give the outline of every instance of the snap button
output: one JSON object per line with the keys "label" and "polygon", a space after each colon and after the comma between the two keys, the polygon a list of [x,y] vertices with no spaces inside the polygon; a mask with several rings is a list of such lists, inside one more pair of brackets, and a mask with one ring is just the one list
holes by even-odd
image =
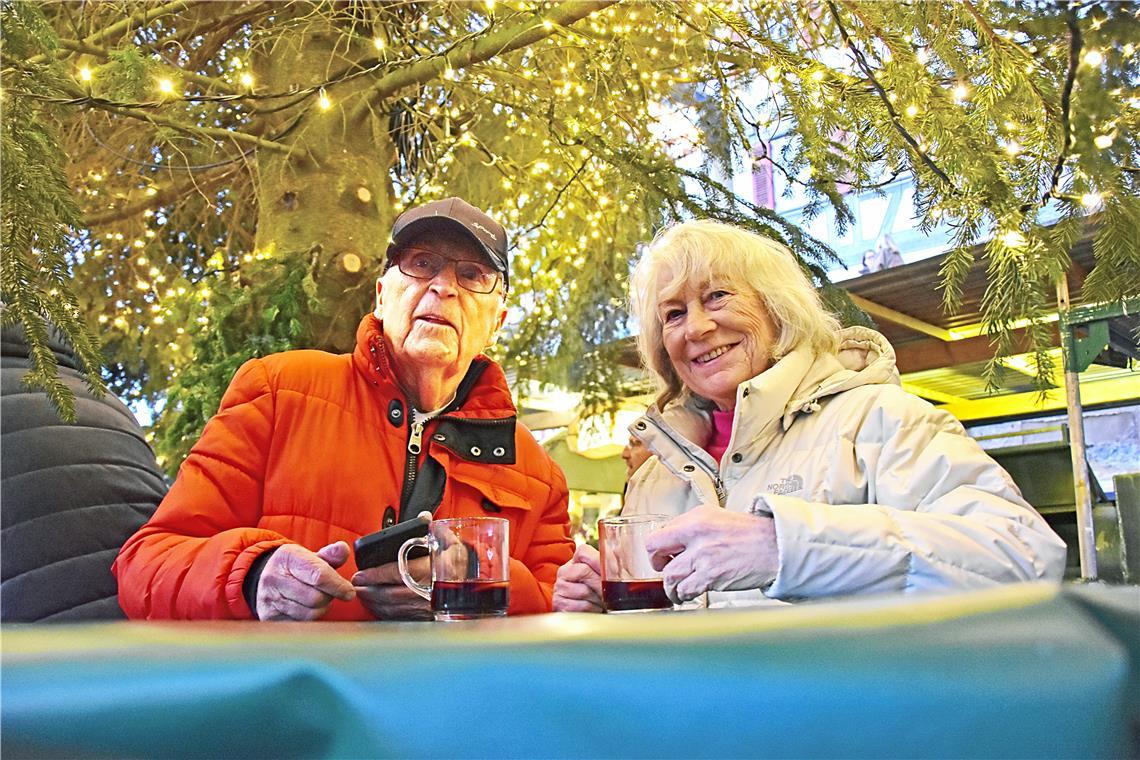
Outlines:
{"label": "snap button", "polygon": [[695,471],[695,466],[691,464],[687,464],[682,467],[684,472],[689,473]]}
{"label": "snap button", "polygon": [[738,452],[732,455],[731,460],[734,463],[740,463],[743,458],[742,454]]}
{"label": "snap button", "polygon": [[502,447],[498,447],[494,449],[493,454],[497,457],[502,457],[505,453],[505,449]]}
{"label": "snap button", "polygon": [[396,513],[393,507],[390,506],[385,509],[381,527],[386,528],[390,527],[396,523]]}
{"label": "snap button", "polygon": [[438,434],[433,435],[433,439],[437,441],[442,442],[446,440],[446,436],[442,434]]}
{"label": "snap button", "polygon": [[645,422],[637,422],[635,426],[637,430],[645,430],[647,426]]}
{"label": "snap button", "polygon": [[470,448],[470,452],[472,455],[477,457],[481,455],[481,450],[478,446],[474,446]]}
{"label": "snap button", "polygon": [[394,398],[390,403],[388,409],[388,416],[390,423],[397,427],[401,426],[404,415],[404,411],[401,402]]}

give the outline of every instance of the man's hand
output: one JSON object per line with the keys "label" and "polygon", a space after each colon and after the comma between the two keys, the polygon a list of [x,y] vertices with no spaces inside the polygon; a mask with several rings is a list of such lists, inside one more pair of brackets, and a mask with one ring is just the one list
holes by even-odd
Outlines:
{"label": "man's hand", "polygon": [[775,578],[778,567],[778,552],[773,518],[729,511],[717,506],[704,505],[671,520],[665,527],[652,532],[645,541],[654,568],[662,571],[666,592],[675,603],[688,601],[709,590],[737,590],[761,588]]}
{"label": "man's hand", "polygon": [[[386,564],[359,571],[351,578],[355,590],[365,608],[379,620],[430,620],[432,616],[429,601],[421,597],[405,585],[401,579],[397,562]],[[407,561],[409,571],[415,579],[426,586],[430,576],[430,558],[425,556]]]}
{"label": "man's hand", "polygon": [[587,544],[578,546],[571,560],[559,568],[553,594],[553,610],[558,611],[602,612],[602,591],[600,557],[598,551]]}
{"label": "man's hand", "polygon": [[326,546],[314,553],[297,544],[287,544],[278,548],[266,563],[258,583],[256,598],[256,613],[259,620],[317,620],[325,614],[333,599],[350,600],[356,595],[352,585],[335,571],[349,558],[348,544],[341,541]]}

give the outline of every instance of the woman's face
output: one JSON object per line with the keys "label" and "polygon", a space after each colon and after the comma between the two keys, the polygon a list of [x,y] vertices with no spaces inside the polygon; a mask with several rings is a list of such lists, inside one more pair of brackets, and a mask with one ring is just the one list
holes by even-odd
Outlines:
{"label": "woman's face", "polygon": [[[772,363],[772,347],[778,339],[778,330],[759,297],[748,288],[734,286],[722,280],[700,285],[687,284],[679,291],[665,294],[658,303],[657,314],[661,323],[664,346],[673,366],[684,385],[697,394],[712,401],[722,410],[731,410],[735,406],[737,386],[767,369]],[[671,273],[663,272],[657,284],[664,287],[672,278]]]}

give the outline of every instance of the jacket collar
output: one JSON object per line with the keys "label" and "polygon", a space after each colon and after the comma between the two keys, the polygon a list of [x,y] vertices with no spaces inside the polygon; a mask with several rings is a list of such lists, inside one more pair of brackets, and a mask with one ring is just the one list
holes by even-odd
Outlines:
{"label": "jacket collar", "polygon": [[[882,335],[868,328],[853,327],[840,330],[838,351],[833,354],[816,354],[804,345],[798,346],[765,371],[741,384],[737,389],[732,448],[747,444],[775,433],[779,424],[786,431],[798,415],[818,412],[822,399],[862,385],[899,383],[894,350]],[[697,446],[687,451],[690,456],[706,456],[703,447],[711,434],[711,418],[708,402],[686,392],[682,397],[662,410],[651,407],[646,416],[660,426],[664,425]],[[636,436],[639,432],[636,421],[629,431]]]}
{"label": "jacket collar", "polygon": [[[510,394],[505,375],[498,364],[483,354],[475,358],[459,386],[454,400],[444,409],[444,413],[452,416],[473,419],[497,419],[516,415],[517,411]],[[356,333],[356,344],[352,358],[354,367],[372,384],[378,387],[386,398],[399,398],[407,405],[406,396],[397,383],[383,339],[382,321],[370,312],[362,318]]]}

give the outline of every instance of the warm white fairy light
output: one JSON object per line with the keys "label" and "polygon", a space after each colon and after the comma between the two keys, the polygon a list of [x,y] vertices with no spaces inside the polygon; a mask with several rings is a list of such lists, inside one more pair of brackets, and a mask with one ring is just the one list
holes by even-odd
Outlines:
{"label": "warm white fairy light", "polygon": [[239,80],[244,87],[248,88],[252,88],[254,84],[254,80],[252,74],[245,72],[240,75]]}
{"label": "warm white fairy light", "polygon": [[159,91],[165,95],[173,94],[174,90],[174,82],[168,78],[161,78],[158,82]]}
{"label": "warm white fairy light", "polygon": [[963,84],[959,84],[953,88],[953,96],[958,101],[966,100],[969,94],[969,90],[967,86]]}
{"label": "warm white fairy light", "polygon": [[317,100],[318,106],[322,111],[328,111],[332,106],[331,102],[323,88],[319,91],[318,102]]}
{"label": "warm white fairy light", "polygon": [[91,70],[86,66],[82,66],[78,71],[78,75],[81,81],[86,82],[92,81],[93,76]]}
{"label": "warm white fairy light", "polygon": [[373,38],[373,44],[375,48],[379,51],[385,50],[386,44],[385,40],[381,37],[378,36]]}
{"label": "warm white fairy light", "polygon": [[920,111],[916,105],[912,104],[905,109],[906,116],[910,117],[914,117]]}
{"label": "warm white fairy light", "polygon": [[1012,230],[1003,234],[1001,238],[1002,243],[1007,247],[1013,249],[1021,248],[1026,245],[1027,240],[1021,232],[1016,230]]}
{"label": "warm white fairy light", "polygon": [[1093,67],[1098,67],[1103,63],[1104,59],[1103,55],[1098,49],[1090,49],[1085,54],[1082,61],[1087,65]]}

